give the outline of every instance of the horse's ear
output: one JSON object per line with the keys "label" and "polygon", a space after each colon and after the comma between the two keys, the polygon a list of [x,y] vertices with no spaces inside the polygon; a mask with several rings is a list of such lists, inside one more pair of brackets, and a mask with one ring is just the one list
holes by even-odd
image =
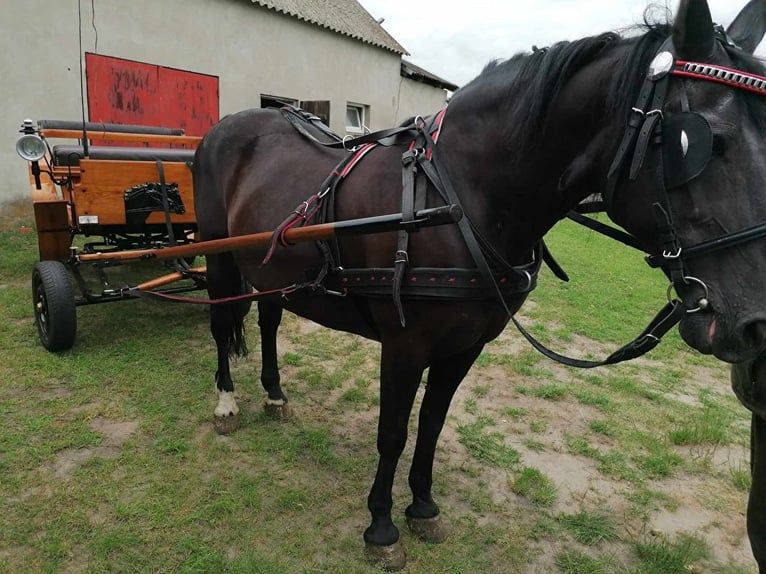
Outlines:
{"label": "horse's ear", "polygon": [[673,41],[678,57],[685,60],[700,61],[705,61],[712,55],[714,44],[714,32],[711,14],[706,0],[681,0],[673,27]]}
{"label": "horse's ear", "polygon": [[727,29],[727,33],[736,44],[744,51],[751,54],[753,53],[762,40],[766,31],[766,0],[750,0],[743,8]]}

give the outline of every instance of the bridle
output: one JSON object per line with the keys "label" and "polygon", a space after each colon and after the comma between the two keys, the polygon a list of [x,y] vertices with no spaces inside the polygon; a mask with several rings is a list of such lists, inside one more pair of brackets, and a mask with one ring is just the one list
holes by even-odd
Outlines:
{"label": "bridle", "polygon": [[[624,176],[633,181],[638,177],[647,155],[651,150],[657,158],[654,175],[657,198],[653,205],[661,247],[659,253],[648,255],[646,259],[650,266],[663,268],[669,276],[668,302],[638,337],[602,360],[594,361],[570,358],[550,350],[538,341],[512,318],[522,335],[539,351],[549,358],[569,366],[589,368],[630,360],[644,354],[656,346],[664,335],[686,315],[709,309],[709,289],[703,280],[688,273],[686,263],[693,258],[761,238],[766,237],[766,223],[724,235],[692,245],[682,245],[675,227],[668,192],[686,185],[703,172],[714,151],[715,140],[710,125],[703,116],[690,110],[685,83],[680,87],[681,112],[666,118],[663,109],[671,76],[714,82],[766,96],[766,77],[718,65],[697,63],[677,59],[672,41],[669,37],[661,45],[650,65],[637,99],[631,110],[626,129],[607,173],[607,182],[603,195],[603,207],[613,220],[615,194]],[[583,213],[601,210],[584,205],[581,209],[571,211],[566,215],[574,221],[637,249],[644,250],[639,239],[624,231],[587,217]],[[702,295],[690,304],[672,297],[672,291],[691,285],[701,289]],[[737,47],[721,28],[716,27],[716,40]]]}
{"label": "bridle", "polygon": [[[629,163],[627,178],[636,180],[652,143],[656,152],[655,185],[657,189],[657,200],[653,203],[661,247],[660,253],[649,255],[646,259],[650,266],[663,268],[669,275],[668,299],[671,300],[673,289],[694,284],[701,288],[702,294],[692,305],[686,305],[686,313],[695,313],[709,308],[708,286],[700,279],[688,273],[686,264],[690,259],[761,238],[766,237],[766,223],[723,235],[689,246],[682,245],[675,227],[668,192],[686,185],[703,172],[714,151],[714,138],[709,124],[703,116],[690,110],[685,84],[680,87],[681,112],[666,118],[663,112],[670,76],[714,82],[766,96],[766,77],[718,65],[678,60],[670,37],[660,47],[649,68],[637,100],[631,111],[626,130],[608,172],[604,202],[607,213],[611,214],[619,182]],[[723,30],[716,28],[716,39],[734,45]],[[630,246],[638,242],[631,236]]]}

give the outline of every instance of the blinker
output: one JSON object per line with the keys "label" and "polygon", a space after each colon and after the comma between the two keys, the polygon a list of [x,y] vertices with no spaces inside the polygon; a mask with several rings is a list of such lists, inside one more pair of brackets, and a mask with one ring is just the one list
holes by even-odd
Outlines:
{"label": "blinker", "polygon": [[687,183],[702,173],[711,157],[713,148],[713,135],[709,124],[705,118],[698,113],[690,112],[684,112],[665,118],[662,127],[662,145],[664,176],[666,189],[671,189]]}

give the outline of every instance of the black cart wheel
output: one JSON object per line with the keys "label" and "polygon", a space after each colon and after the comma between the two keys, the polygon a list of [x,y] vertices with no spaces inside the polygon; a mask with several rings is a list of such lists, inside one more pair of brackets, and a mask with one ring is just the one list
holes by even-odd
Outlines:
{"label": "black cart wheel", "polygon": [[32,277],[32,297],[36,323],[41,342],[48,351],[61,351],[70,349],[74,343],[76,332],[76,307],[74,295],[69,276],[65,265],[57,261],[41,261],[35,265]]}

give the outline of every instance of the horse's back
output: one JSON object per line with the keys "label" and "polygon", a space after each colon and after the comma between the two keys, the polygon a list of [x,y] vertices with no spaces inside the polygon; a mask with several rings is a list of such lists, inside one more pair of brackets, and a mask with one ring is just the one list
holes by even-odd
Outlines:
{"label": "horse's back", "polygon": [[322,171],[331,169],[340,152],[312,145],[295,131],[276,109],[263,109],[255,108],[227,116],[207,133],[197,150],[194,164],[195,182],[195,198],[201,236],[207,240],[207,229],[219,230],[222,221],[227,221],[228,236],[272,229],[301,201],[316,190],[323,178]]}

